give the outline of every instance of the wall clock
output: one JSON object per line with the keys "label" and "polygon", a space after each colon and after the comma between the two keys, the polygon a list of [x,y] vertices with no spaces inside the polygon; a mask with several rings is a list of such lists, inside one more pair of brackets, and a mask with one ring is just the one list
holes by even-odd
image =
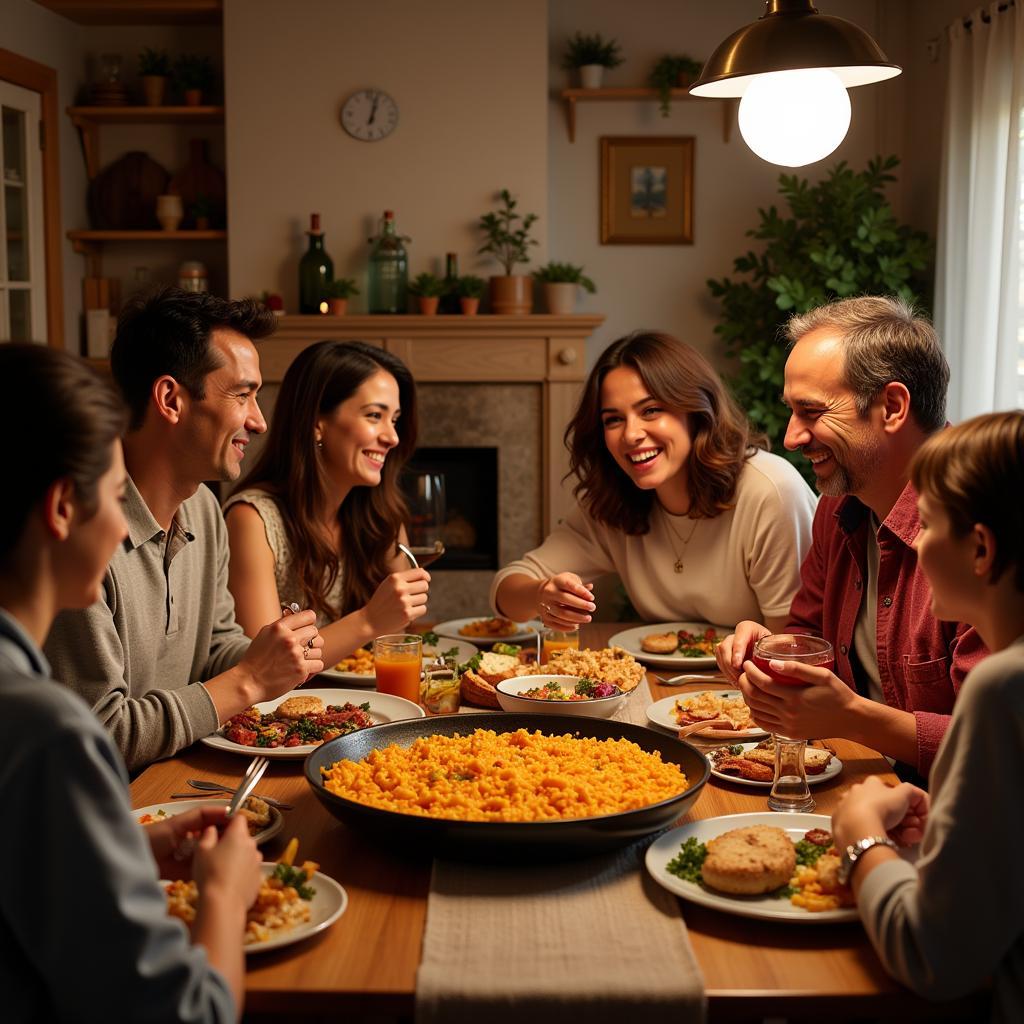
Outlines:
{"label": "wall clock", "polygon": [[341,124],[350,135],[362,141],[378,141],[388,136],[398,124],[398,105],[389,94],[378,89],[367,88],[355,92],[344,101],[341,113]]}

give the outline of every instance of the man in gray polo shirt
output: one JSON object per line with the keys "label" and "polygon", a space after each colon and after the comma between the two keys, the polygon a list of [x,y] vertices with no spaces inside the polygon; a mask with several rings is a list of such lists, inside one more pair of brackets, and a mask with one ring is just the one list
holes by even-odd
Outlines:
{"label": "man in gray polo shirt", "polygon": [[55,676],[82,696],[106,726],[133,772],[214,732],[222,722],[252,704],[280,696],[323,668],[313,611],[287,615],[263,628],[251,642],[235,621],[233,601],[227,587],[229,555],[227,533],[216,498],[201,481],[238,479],[243,452],[252,434],[265,432],[266,424],[255,399],[262,382],[254,341],[267,336],[274,328],[274,316],[253,300],[233,301],[168,288],[130,303],[121,315],[111,355],[111,370],[130,408],[131,422],[123,445],[129,477],[124,507],[130,535],[114,555],[105,577],[102,598],[87,610],[63,612],[55,621],[45,648]]}

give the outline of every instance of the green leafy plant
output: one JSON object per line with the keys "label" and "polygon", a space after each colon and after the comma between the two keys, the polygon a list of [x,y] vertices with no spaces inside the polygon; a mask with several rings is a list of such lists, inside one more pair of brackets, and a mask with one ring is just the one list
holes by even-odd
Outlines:
{"label": "green leafy plant", "polygon": [[143,49],[138,58],[138,72],[140,76],[168,76],[170,72],[170,60],[166,51],[147,47]]}
{"label": "green leafy plant", "polygon": [[464,298],[481,298],[485,289],[485,282],[481,277],[470,275],[458,277],[456,284],[456,292],[459,297]]}
{"label": "green leafy plant", "polygon": [[212,64],[209,58],[194,54],[181,54],[174,63],[173,74],[176,86],[183,91],[195,89],[208,92],[212,86],[215,78]]}
{"label": "green leafy plant", "polygon": [[421,272],[408,286],[408,291],[413,295],[426,298],[441,297],[446,291],[445,281],[435,275],[428,272]]}
{"label": "green leafy plant", "polygon": [[568,41],[563,59],[563,69],[570,70],[589,65],[598,65],[611,69],[623,63],[618,44],[614,39],[605,41],[600,33],[588,34],[576,32]]}
{"label": "green leafy plant", "polygon": [[650,86],[658,91],[661,113],[664,118],[670,115],[671,90],[679,86],[681,74],[694,78],[699,75],[703,67],[702,63],[684,55],[666,55],[657,62],[649,75],[648,82]]}
{"label": "green leafy plant", "polygon": [[775,451],[788,457],[809,477],[807,461],[795,453],[786,453],[781,445],[789,415],[780,400],[787,351],[782,329],[790,315],[806,311],[830,300],[862,294],[896,294],[926,310],[930,306],[932,243],[924,232],[898,223],[883,191],[896,177],[890,172],[900,163],[895,156],[873,158],[864,170],[856,173],[841,161],[814,185],[796,175],[780,174],[779,190],[790,210],[786,217],[773,206],[759,210],[760,224],[746,233],[765,244],[760,252],[749,251],[734,260],[734,272],[742,278],[707,281],[711,293],[721,304],[721,320],[714,330],[724,340],[726,351],[738,360],[739,369],[726,380],[754,426],[768,435]]}
{"label": "green leafy plant", "polygon": [[213,204],[209,197],[204,194],[198,194],[189,207],[189,212],[193,218],[208,218],[212,215]]}
{"label": "green leafy plant", "polygon": [[528,248],[532,245],[538,245],[537,241],[529,237],[529,230],[538,218],[536,214],[531,213],[521,217],[516,211],[517,202],[506,188],[497,195],[503,205],[498,211],[485,214],[480,218],[479,226],[488,239],[477,253],[491,253],[503,267],[506,275],[511,275],[515,263],[529,263]]}
{"label": "green leafy plant", "polygon": [[596,292],[596,288],[592,280],[583,274],[584,267],[566,263],[561,263],[553,261],[534,271],[533,276],[540,283],[570,283],[579,285],[592,295]]}
{"label": "green leafy plant", "polygon": [[330,298],[335,298],[346,299],[354,295],[360,294],[359,290],[354,279],[350,278],[336,278],[326,285],[326,296]]}

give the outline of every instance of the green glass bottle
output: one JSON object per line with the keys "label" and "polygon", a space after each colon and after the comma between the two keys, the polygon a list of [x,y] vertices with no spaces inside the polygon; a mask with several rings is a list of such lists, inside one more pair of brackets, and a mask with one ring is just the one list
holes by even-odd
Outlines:
{"label": "green glass bottle", "polygon": [[310,222],[308,251],[301,258],[299,266],[299,311],[303,314],[318,314],[326,311],[327,285],[334,280],[333,262],[324,249],[324,238],[320,223],[320,214],[312,213]]}
{"label": "green glass bottle", "polygon": [[373,246],[370,257],[369,270],[368,305],[370,314],[404,314],[407,310],[408,261],[403,242],[410,240],[405,236],[397,235],[393,211],[386,210],[380,223],[379,234],[369,240]]}
{"label": "green glass bottle", "polygon": [[460,314],[461,308],[458,293],[458,258],[456,253],[448,252],[446,256],[446,272],[443,281],[445,291],[440,299],[438,311],[439,314]]}

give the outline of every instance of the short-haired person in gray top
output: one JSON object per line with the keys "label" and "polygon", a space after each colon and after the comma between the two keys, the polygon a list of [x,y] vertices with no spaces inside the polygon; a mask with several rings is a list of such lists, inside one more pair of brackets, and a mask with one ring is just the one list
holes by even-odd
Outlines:
{"label": "short-haired person in gray top", "polygon": [[[187,812],[143,829],[132,819],[123,760],[85,702],[52,679],[40,646],[58,610],[84,607],[99,598],[108,559],[128,532],[121,503],[127,481],[119,437],[125,422],[124,409],[114,392],[77,358],[40,345],[0,345],[0,426],[6,436],[30,436],[34,443],[9,445],[4,464],[13,484],[0,505],[0,797],[6,828],[0,851],[0,981],[6,1024],[75,1019],[148,1022],[236,1021],[242,1011],[245,913],[260,887],[260,857],[244,819],[238,816],[224,829],[224,808]],[[166,898],[156,878],[194,877],[200,894],[192,935],[167,914]],[[201,834],[193,852],[189,832]]]}
{"label": "short-haired person in gray top", "polygon": [[220,723],[253,704],[280,696],[323,668],[313,612],[285,615],[261,629],[250,643],[235,620],[234,605],[227,584],[229,556],[227,534],[216,498],[202,481],[237,479],[245,449],[252,435],[267,429],[256,397],[262,383],[255,341],[272,332],[274,315],[253,300],[233,301],[168,287],[129,303],[120,316],[110,367],[132,413],[124,448],[128,479],[124,502],[129,534],[112,557],[98,601],[89,608],[59,615],[45,647],[57,678],[83,696],[109,730],[131,770],[137,770],[214,732]]}

